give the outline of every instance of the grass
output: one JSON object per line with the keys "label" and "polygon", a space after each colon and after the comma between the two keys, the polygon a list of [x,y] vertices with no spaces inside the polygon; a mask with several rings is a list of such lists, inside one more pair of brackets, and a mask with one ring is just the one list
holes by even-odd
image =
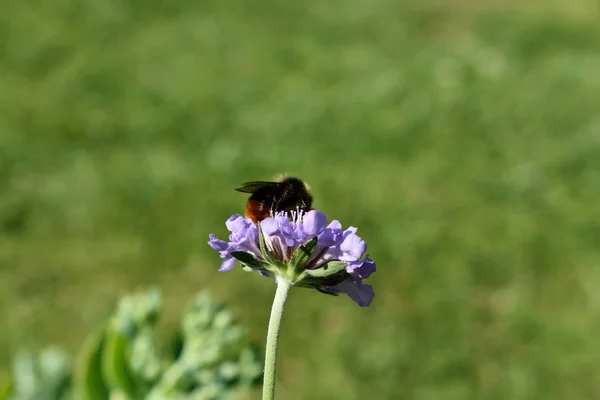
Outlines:
{"label": "grass", "polygon": [[286,399],[548,399],[592,399],[600,397],[599,295],[600,271],[600,79],[600,8],[590,0],[521,3],[516,1],[465,2],[315,1],[296,3],[275,0],[243,1],[42,1],[0,3],[0,365],[6,366],[16,350],[55,342],[75,352],[86,333],[111,311],[119,295],[147,285],[159,285],[174,316],[198,289],[209,287],[215,296],[233,307],[255,340],[263,340],[274,286],[262,278],[240,271],[218,274],[219,257],[206,245],[208,233],[225,234],[224,220],[242,209],[246,197],[231,190],[243,181],[268,178],[280,172],[292,172],[311,183],[318,208],[347,225],[357,225],[380,269],[370,280],[377,292],[373,307],[361,310],[346,298],[330,298],[313,291],[293,290],[283,323],[278,395]]}

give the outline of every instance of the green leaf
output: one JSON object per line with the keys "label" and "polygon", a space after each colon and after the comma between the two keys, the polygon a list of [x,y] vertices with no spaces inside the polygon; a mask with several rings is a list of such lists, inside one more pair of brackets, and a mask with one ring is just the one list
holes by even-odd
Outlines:
{"label": "green leaf", "polygon": [[74,395],[74,400],[105,400],[109,398],[109,390],[103,379],[102,372],[101,363],[105,338],[105,329],[100,329],[88,336],[82,347],[76,359],[73,379]]}
{"label": "green leaf", "polygon": [[[68,389],[71,372],[70,360],[65,351],[57,347],[49,346],[44,349],[38,354],[33,354],[27,351],[22,351],[17,354],[13,362],[13,369],[11,377],[11,386],[10,390],[14,399],[30,399],[42,397],[53,399],[63,396]],[[7,390],[5,387],[1,390]]]}
{"label": "green leaf", "polygon": [[279,261],[275,258],[274,254],[268,249],[262,228],[259,223],[258,227],[259,229],[259,244],[261,252],[267,262],[272,265],[280,265]]}
{"label": "green leaf", "polygon": [[69,386],[72,373],[72,368],[69,356],[64,349],[53,346],[48,346],[42,350],[37,358],[37,361],[41,379],[40,386],[40,390],[44,393],[52,394],[53,398],[58,398],[65,394]]}
{"label": "green leaf", "polygon": [[240,382],[244,385],[251,385],[255,383],[258,383],[263,374],[262,373],[264,368],[262,360],[256,347],[252,346],[247,346],[241,353],[238,361],[240,372]]}
{"label": "green leaf", "polygon": [[232,256],[243,264],[253,269],[264,269],[265,263],[258,260],[251,254],[247,252],[239,251],[234,252],[230,252]]}
{"label": "green leaf", "polygon": [[157,381],[160,377],[163,371],[163,360],[161,360],[156,339],[151,328],[144,326],[130,343],[129,360],[129,365],[133,374],[139,381],[143,381],[147,386]]}
{"label": "green leaf", "polygon": [[129,342],[125,335],[114,329],[109,329],[106,335],[104,346],[102,353],[102,374],[111,391],[116,390],[123,392],[128,398],[136,398],[136,383],[129,367],[128,356]]}
{"label": "green leaf", "polygon": [[317,269],[308,270],[304,271],[310,276],[316,278],[323,278],[331,276],[345,270],[348,264],[346,262],[338,261],[330,261],[322,267]]}
{"label": "green leaf", "polygon": [[317,245],[318,238],[314,237],[300,246],[296,250],[292,256],[290,262],[291,267],[299,271],[306,262],[310,256],[315,250]]}

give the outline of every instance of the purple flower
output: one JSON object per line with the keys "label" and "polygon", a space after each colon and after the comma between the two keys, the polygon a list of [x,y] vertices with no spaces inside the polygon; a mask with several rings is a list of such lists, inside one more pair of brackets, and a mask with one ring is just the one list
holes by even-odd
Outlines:
{"label": "purple flower", "polygon": [[315,288],[322,292],[336,295],[344,293],[361,306],[368,306],[375,295],[371,286],[363,283],[376,269],[376,263],[366,254],[367,244],[356,234],[357,228],[353,227],[343,230],[340,222],[335,220],[327,224],[327,218],[323,212],[312,210],[308,212],[279,213],[260,222],[260,228],[249,219],[237,214],[230,217],[225,224],[230,232],[229,243],[219,239],[214,235],[209,235],[209,245],[218,252],[224,260],[218,271],[227,271],[233,268],[236,258],[247,269],[256,270],[265,276],[273,277],[278,275],[286,277],[299,286]]}

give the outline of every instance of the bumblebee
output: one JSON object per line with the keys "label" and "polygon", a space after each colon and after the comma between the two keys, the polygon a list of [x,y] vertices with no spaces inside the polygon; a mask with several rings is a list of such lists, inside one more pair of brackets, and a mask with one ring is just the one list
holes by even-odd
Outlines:
{"label": "bumblebee", "polygon": [[298,209],[305,211],[311,210],[313,198],[309,192],[308,185],[296,177],[284,176],[273,182],[267,181],[254,181],[243,183],[241,187],[234,189],[240,192],[252,194],[246,204],[245,213],[245,217],[251,219],[256,224],[268,217],[273,213],[294,211]]}

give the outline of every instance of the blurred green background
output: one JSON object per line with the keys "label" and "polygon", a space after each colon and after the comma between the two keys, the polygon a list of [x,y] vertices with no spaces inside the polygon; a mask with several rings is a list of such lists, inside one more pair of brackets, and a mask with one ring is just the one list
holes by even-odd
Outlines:
{"label": "blurred green background", "polygon": [[357,226],[379,268],[369,281],[377,291],[372,307],[361,309],[346,297],[334,298],[301,288],[292,292],[283,324],[277,393],[281,399],[600,399],[600,60],[600,3],[594,0],[550,1],[414,1],[364,0],[291,2],[282,0],[230,1],[154,0],[0,1],[0,367],[6,367],[15,351],[54,342],[76,352],[86,333],[112,312],[119,295],[154,284],[161,287],[174,322],[195,292],[205,287],[235,310],[255,340],[263,341],[274,287],[269,280],[237,270],[218,274],[219,257],[206,243],[209,232],[225,238],[224,220],[244,208],[245,195],[232,191],[239,183],[290,171],[310,183],[316,199],[315,206],[345,224]]}

